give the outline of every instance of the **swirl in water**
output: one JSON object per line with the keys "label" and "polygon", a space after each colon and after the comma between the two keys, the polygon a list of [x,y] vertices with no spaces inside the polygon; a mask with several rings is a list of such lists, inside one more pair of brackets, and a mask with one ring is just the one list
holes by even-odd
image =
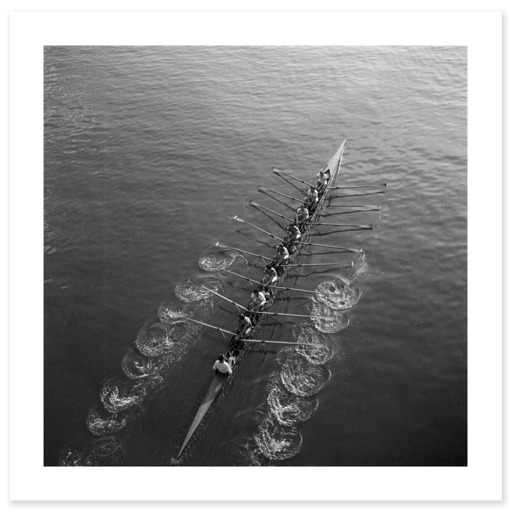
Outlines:
{"label": "swirl in water", "polygon": [[91,433],[97,436],[115,433],[125,427],[127,422],[127,417],[123,414],[112,414],[107,412],[96,406],[94,406],[89,412],[86,420],[86,424]]}
{"label": "swirl in water", "polygon": [[192,341],[190,330],[187,324],[181,322],[170,325],[157,322],[148,326],[143,327],[139,333],[135,342],[137,347],[142,354],[147,356],[154,357],[160,356],[165,354],[169,357],[173,352],[177,357],[181,357],[183,350],[183,345],[189,345]]}
{"label": "swirl in water", "polygon": [[60,451],[58,458],[58,466],[82,466],[84,461],[84,448],[72,445],[65,445]]}
{"label": "swirl in water", "polygon": [[338,312],[332,309],[328,306],[317,301],[313,300],[311,315],[313,321],[316,329],[321,332],[331,334],[339,332],[349,326],[349,320],[345,312]]}
{"label": "swirl in water", "polygon": [[144,355],[153,357],[161,355],[172,346],[172,340],[170,337],[170,328],[166,325],[162,323],[152,323],[154,324],[144,326],[138,333],[135,343],[139,351]]}
{"label": "swirl in water", "polygon": [[147,390],[140,381],[135,383],[132,381],[120,379],[111,379],[105,383],[100,393],[100,398],[106,410],[114,414],[124,411],[142,402],[147,392]]}
{"label": "swirl in water", "polygon": [[307,323],[302,323],[294,325],[293,329],[293,334],[298,343],[322,345],[323,346],[316,346],[300,345],[288,347],[283,351],[294,351],[302,356],[312,364],[317,365],[325,364],[327,362],[333,357],[333,352],[325,343],[324,336],[319,333],[315,328],[313,324]]}
{"label": "swirl in water", "polygon": [[359,301],[360,295],[359,291],[349,286],[349,284],[340,278],[323,282],[317,286],[314,300],[325,305],[335,311],[341,311],[352,308]]}
{"label": "swirl in water", "polygon": [[289,394],[285,389],[276,382],[274,387],[271,389],[267,398],[267,402],[273,415],[280,424],[286,426],[292,426],[307,421],[311,416],[318,406],[318,401],[314,399],[308,399]]}
{"label": "swirl in water", "polygon": [[199,265],[204,271],[215,272],[225,270],[236,264],[242,264],[247,265],[247,260],[243,255],[236,251],[229,251],[219,254],[210,254],[203,256],[199,259]]}
{"label": "swirl in water", "polygon": [[213,300],[211,297],[206,299],[197,301],[187,304],[180,303],[175,301],[162,304],[159,309],[158,314],[160,319],[164,324],[171,325],[177,323],[187,324],[187,329],[197,333],[201,328],[201,326],[192,322],[187,322],[186,318],[193,318],[197,320],[205,322],[210,318],[213,310]]}
{"label": "swirl in water", "polygon": [[313,365],[301,355],[293,351],[281,351],[278,355],[278,360],[281,365],[281,372],[280,374],[282,383],[289,392],[302,397],[311,396],[317,393],[323,388],[330,378],[330,373],[325,367]]}
{"label": "swirl in water", "polygon": [[93,445],[89,451],[85,460],[85,464],[88,466],[119,466],[123,465],[124,457],[121,444],[113,437],[109,437],[100,439],[93,443]]}
{"label": "swirl in water", "polygon": [[139,379],[152,376],[158,372],[162,365],[162,358],[151,358],[138,353],[132,350],[124,356],[121,364],[123,372],[129,379]]}
{"label": "swirl in water", "polygon": [[258,431],[254,436],[254,440],[258,450],[262,455],[271,460],[284,460],[292,458],[299,453],[302,445],[302,438],[297,428],[280,425],[270,414],[260,423]]}
{"label": "swirl in water", "polygon": [[194,302],[199,300],[203,300],[212,296],[213,294],[204,288],[205,287],[216,292],[222,291],[222,281],[212,278],[204,278],[196,281],[189,279],[178,282],[175,288],[175,294],[178,299],[186,303]]}
{"label": "swirl in water", "polygon": [[317,330],[324,333],[337,333],[344,329],[349,325],[349,321],[348,317],[345,313],[355,306],[359,300],[361,293],[355,288],[349,285],[349,282],[343,278],[336,278],[325,282],[317,286],[313,300],[311,316]]}

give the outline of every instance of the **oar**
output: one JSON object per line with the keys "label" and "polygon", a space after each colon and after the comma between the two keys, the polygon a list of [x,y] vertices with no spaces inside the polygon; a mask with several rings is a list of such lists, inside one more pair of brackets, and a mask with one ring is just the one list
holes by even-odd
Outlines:
{"label": "oar", "polygon": [[327,226],[346,227],[350,227],[362,229],[373,229],[373,224],[368,225],[352,224],[347,224],[327,223],[320,222],[312,224],[312,226]]}
{"label": "oar", "polygon": [[[242,253],[251,255],[260,258],[264,260],[273,261],[273,259],[268,257],[257,254],[247,251],[234,247],[228,246],[219,242],[216,242],[215,246],[223,248],[237,251]],[[284,267],[289,267],[312,266],[335,266],[340,264],[337,262],[330,263],[303,263],[289,264],[281,265]],[[308,256],[306,253],[304,256]],[[349,268],[347,267],[341,267],[344,268]]]}
{"label": "oar", "polygon": [[[325,346],[317,343],[304,343],[285,341],[270,340],[256,339],[241,339],[240,341],[254,342],[259,343],[266,343],[285,344],[296,345],[321,346]],[[216,326],[199,321],[192,318],[181,315],[177,313],[172,314],[177,317],[181,320],[184,320],[199,324],[203,326],[211,328],[231,335],[236,336],[236,333],[220,328]]]}
{"label": "oar", "polygon": [[304,203],[304,199],[299,199],[276,191],[259,186],[258,189],[260,191],[271,193],[290,199],[300,203]]}
{"label": "oar", "polygon": [[359,193],[346,195],[340,196],[330,196],[330,199],[345,198],[355,197],[373,195],[379,194],[383,194],[386,192],[384,191],[380,190],[378,191],[363,193]]}
{"label": "oar", "polygon": [[303,190],[294,184],[294,183],[281,173],[276,173],[276,174],[290,185],[292,186],[300,192],[303,193]]}
{"label": "oar", "polygon": [[[331,263],[316,263],[306,264],[308,263],[289,264],[281,265],[284,267],[291,267],[312,266],[337,266],[341,264],[338,262],[333,262]],[[353,263],[352,261],[352,265],[340,267],[340,268],[344,269],[353,267]]]}
{"label": "oar", "polygon": [[[273,285],[271,285],[270,288],[291,291],[304,292],[313,294],[317,292],[314,290],[310,290],[288,287]],[[261,284],[261,282],[247,277],[229,270],[223,270],[223,271],[241,278],[253,283],[257,284]],[[342,296],[345,294],[330,294],[330,296]]]}
{"label": "oar", "polygon": [[318,247],[337,249],[342,250],[348,252],[361,253],[363,249],[355,249],[337,246],[321,244],[309,242],[301,242],[299,241],[294,243],[300,244]]}
{"label": "oar", "polygon": [[249,203],[250,205],[270,212],[282,218],[291,222],[295,222],[290,218],[286,216],[272,210],[253,201],[250,201]]}
{"label": "oar", "polygon": [[[298,289],[296,288],[286,287],[274,285],[269,287],[272,287],[270,288],[279,289],[292,291],[296,291],[310,293],[315,293],[315,291],[313,290]],[[241,278],[253,283],[257,284],[261,284],[261,282],[247,277],[229,270],[223,270],[223,271]]]}
{"label": "oar", "polygon": [[339,215],[350,214],[366,212],[379,211],[380,211],[380,208],[368,208],[370,209],[355,210],[340,212],[335,212],[321,215],[322,217],[334,215]]}
{"label": "oar", "polygon": [[385,187],[388,185],[385,183],[381,184],[372,185],[356,186],[340,186],[326,187],[331,190],[346,189],[353,189],[370,188],[381,187]]}
{"label": "oar", "polygon": [[[290,316],[304,318],[311,318],[311,315],[306,315],[287,313],[282,313],[263,311],[255,311],[254,313],[259,315],[260,314],[272,315],[277,316]],[[245,312],[247,309],[234,301],[212,290],[211,290],[204,286],[202,288],[227,301],[231,303],[237,307],[243,309]],[[329,317],[318,317],[320,318],[329,320]]]}
{"label": "oar", "polygon": [[238,222],[240,222],[246,224],[263,233],[268,235],[281,242],[285,242],[284,241],[283,239],[276,236],[271,233],[264,230],[244,220],[237,216],[235,216],[232,218]]}
{"label": "oar", "polygon": [[283,201],[275,197],[268,193],[264,190],[257,190],[260,192],[264,194],[268,197],[280,203],[290,209],[294,211],[297,210],[293,207],[292,207]]}
{"label": "oar", "polygon": [[330,205],[324,205],[325,208],[379,208],[379,206],[377,205],[352,205],[348,204],[344,205],[334,205],[328,204]]}
{"label": "oar", "polygon": [[265,344],[265,343],[282,344],[295,345],[300,346],[325,347],[325,345],[317,343],[302,343],[298,342],[282,341],[267,340],[257,339],[242,339],[241,341],[249,342],[253,342]]}
{"label": "oar", "polygon": [[242,253],[251,255],[260,258],[264,260],[273,261],[273,259],[268,257],[257,254],[244,250],[226,245],[219,242],[216,242],[215,246],[218,247],[234,250]]}
{"label": "oar", "polygon": [[253,283],[257,284],[261,284],[261,282],[247,277],[232,271],[225,269],[221,271],[224,272],[231,274],[241,278]]}
{"label": "oar", "polygon": [[308,186],[308,187],[312,186],[311,184],[286,172],[284,171],[282,171],[274,167],[273,170],[273,172],[279,175],[280,174],[286,175],[287,176],[291,178]]}
{"label": "oar", "polygon": [[[344,250],[348,252],[354,252],[358,253],[362,252],[362,249],[354,249],[343,247],[328,245],[309,242],[305,242],[297,241],[296,244],[308,245],[313,246],[329,248]],[[245,221],[237,216],[234,216],[233,219],[239,222],[245,223],[246,224],[282,242],[284,242],[284,240],[246,221]]]}
{"label": "oar", "polygon": [[204,326],[217,330],[221,332],[226,333],[232,335],[236,335],[236,334],[230,331],[202,322],[192,318],[188,317],[176,312],[174,312],[167,310],[168,314],[171,318],[175,318],[177,320],[184,320],[188,321]]}

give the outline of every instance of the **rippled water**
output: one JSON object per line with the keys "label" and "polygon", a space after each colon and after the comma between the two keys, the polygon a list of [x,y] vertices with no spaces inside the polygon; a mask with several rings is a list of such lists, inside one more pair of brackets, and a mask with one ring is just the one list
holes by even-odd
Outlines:
{"label": "rippled water", "polygon": [[[281,293],[272,310],[311,315],[311,320],[267,319],[258,337],[318,343],[320,347],[285,348],[255,345],[244,357],[232,385],[228,385],[182,459],[183,465],[465,465],[467,461],[467,303],[466,50],[454,47],[47,47],[45,51],[45,465],[168,465],[176,455],[210,379],[214,358],[227,344],[222,334],[176,318],[178,313],[231,330],[236,326],[236,308],[204,291],[203,285],[246,305],[252,284],[223,271],[227,269],[260,280],[264,261],[214,245],[218,242],[270,257],[275,243],[268,237],[230,219],[235,215],[278,235],[285,221],[248,205],[250,199],[287,216],[291,210],[257,191],[258,184],[292,196],[300,193],[272,172],[273,166],[309,180],[334,152],[345,135],[348,139],[339,185],[387,184],[383,194],[349,196],[356,189],[337,190],[324,223],[374,225],[374,230],[319,225],[313,238],[319,243],[364,249],[362,255],[315,248],[301,261],[336,263],[337,267],[305,267],[292,271],[286,285],[322,293]],[[380,205],[380,210],[349,213],[346,205]]]}

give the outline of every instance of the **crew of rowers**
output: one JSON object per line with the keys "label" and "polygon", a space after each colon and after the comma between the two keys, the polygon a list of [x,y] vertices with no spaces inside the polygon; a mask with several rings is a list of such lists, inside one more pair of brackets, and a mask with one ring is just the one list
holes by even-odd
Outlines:
{"label": "crew of rowers", "polygon": [[[251,300],[243,314],[239,314],[237,333],[234,339],[235,342],[248,337],[266,304],[270,298],[279,278],[288,264],[290,257],[297,249],[310,217],[315,211],[318,205],[319,199],[326,190],[330,171],[320,171],[317,175],[316,187],[310,186],[304,199],[304,203],[296,210],[294,222],[288,226],[286,235],[282,243],[277,246],[275,258],[265,267],[265,273],[259,285],[251,294]],[[229,357],[220,354],[213,369],[225,373],[232,374],[231,367],[235,361],[230,352]]]}

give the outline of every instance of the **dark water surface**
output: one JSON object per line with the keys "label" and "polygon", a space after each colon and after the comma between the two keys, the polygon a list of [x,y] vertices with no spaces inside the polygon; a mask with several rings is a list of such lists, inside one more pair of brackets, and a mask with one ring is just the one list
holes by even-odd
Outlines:
{"label": "dark water surface", "polygon": [[[311,321],[269,320],[258,335],[275,339],[318,338],[329,348],[314,358],[278,346],[256,347],[245,355],[232,386],[227,388],[184,456],[184,465],[291,465],[296,466],[467,465],[467,115],[467,61],[465,48],[403,47],[47,47],[45,57],[45,465],[171,465],[211,378],[211,364],[227,344],[222,335],[208,329],[178,331],[163,353],[159,344],[165,337],[157,314],[161,305],[186,308],[189,314],[231,330],[236,326],[236,309],[217,298],[185,303],[196,291],[186,280],[214,279],[228,297],[245,304],[252,285],[231,276],[206,271],[200,267],[227,255],[213,248],[216,241],[271,256],[271,239],[229,219],[235,215],[280,235],[277,223],[248,205],[250,198],[285,215],[288,208],[256,192],[258,184],[291,195],[300,193],[271,172],[273,165],[310,180],[334,152],[345,135],[348,140],[339,185],[387,184],[385,194],[333,200],[329,214],[335,204],[380,204],[380,211],[328,217],[328,222],[374,223],[375,230],[355,231],[322,227],[314,238],[320,243],[363,248],[362,256],[314,250],[307,262],[354,262],[353,269],[305,267],[286,282],[309,290],[326,281],[344,282],[359,300],[331,334],[319,333]],[[290,291],[275,304],[275,310],[306,314],[314,307],[311,295]],[[129,379],[123,370],[141,359],[141,351],[151,350],[153,370],[143,379]],[[231,269],[259,280],[262,261],[235,259]],[[100,396],[112,406],[107,413]]]}

